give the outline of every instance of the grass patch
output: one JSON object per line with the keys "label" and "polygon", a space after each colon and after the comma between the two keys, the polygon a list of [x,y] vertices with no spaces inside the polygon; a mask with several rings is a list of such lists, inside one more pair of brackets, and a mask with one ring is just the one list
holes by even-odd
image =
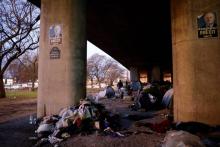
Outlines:
{"label": "grass patch", "polygon": [[7,98],[16,99],[28,99],[37,98],[37,91],[22,90],[9,90],[11,91],[6,91],[6,96]]}
{"label": "grass patch", "polygon": [[[7,90],[6,93],[6,97],[12,99],[30,99],[37,98],[37,90],[33,91],[25,90]],[[94,88],[87,88],[87,95],[89,92],[89,94],[101,92],[100,91],[104,89]]]}

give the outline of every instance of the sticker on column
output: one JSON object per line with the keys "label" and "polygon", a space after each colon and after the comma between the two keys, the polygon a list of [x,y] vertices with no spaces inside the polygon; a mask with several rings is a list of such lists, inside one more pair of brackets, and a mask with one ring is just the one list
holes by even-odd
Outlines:
{"label": "sticker on column", "polygon": [[55,25],[51,25],[49,28],[49,39],[50,45],[58,44],[62,44],[62,29],[61,25],[57,24]]}
{"label": "sticker on column", "polygon": [[201,38],[213,38],[218,37],[217,23],[217,19],[216,12],[207,12],[197,17],[198,31],[198,37]]}
{"label": "sticker on column", "polygon": [[60,49],[57,47],[53,47],[50,52],[50,59],[60,59],[60,55],[61,53]]}

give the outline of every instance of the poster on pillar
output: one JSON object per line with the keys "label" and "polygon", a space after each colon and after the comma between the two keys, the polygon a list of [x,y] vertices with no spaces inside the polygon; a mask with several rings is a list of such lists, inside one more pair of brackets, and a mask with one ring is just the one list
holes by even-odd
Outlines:
{"label": "poster on pillar", "polygon": [[51,25],[49,28],[49,41],[50,45],[58,44],[62,44],[62,28],[60,24],[55,24],[57,25]]}
{"label": "poster on pillar", "polygon": [[207,12],[197,17],[198,31],[198,37],[201,38],[214,38],[218,37],[217,23],[217,19],[216,12]]}
{"label": "poster on pillar", "polygon": [[60,49],[57,47],[53,47],[50,52],[50,59],[60,59]]}

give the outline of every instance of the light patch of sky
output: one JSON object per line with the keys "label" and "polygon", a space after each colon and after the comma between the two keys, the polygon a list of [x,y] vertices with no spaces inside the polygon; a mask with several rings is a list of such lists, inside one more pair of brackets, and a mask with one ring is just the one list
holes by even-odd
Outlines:
{"label": "light patch of sky", "polygon": [[87,59],[92,56],[92,55],[97,53],[98,54],[106,56],[118,62],[120,66],[126,69],[128,68],[125,67],[116,60],[106,53],[99,48],[93,44],[91,42],[87,41]]}
{"label": "light patch of sky", "polygon": [[92,56],[92,55],[98,53],[96,54],[104,55],[108,57],[113,58],[99,48],[93,44],[91,42],[87,41],[87,59]]}

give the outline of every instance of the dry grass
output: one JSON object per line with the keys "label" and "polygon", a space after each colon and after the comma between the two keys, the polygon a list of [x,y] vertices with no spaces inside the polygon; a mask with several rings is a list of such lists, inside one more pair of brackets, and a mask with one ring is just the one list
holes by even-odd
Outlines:
{"label": "dry grass", "polygon": [[37,98],[37,91],[22,90],[9,90],[11,91],[6,91],[6,97],[12,99],[18,99],[20,100],[23,99],[21,100],[26,99],[30,99]]}

